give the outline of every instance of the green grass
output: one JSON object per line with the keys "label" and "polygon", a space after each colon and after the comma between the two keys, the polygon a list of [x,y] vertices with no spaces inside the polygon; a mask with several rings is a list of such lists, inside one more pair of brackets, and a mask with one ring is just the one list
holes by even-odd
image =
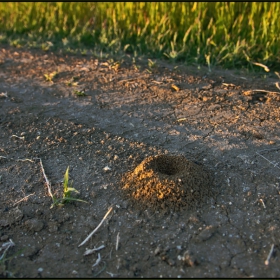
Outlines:
{"label": "green grass", "polygon": [[63,206],[67,203],[73,201],[83,202],[87,203],[86,201],[72,197],[72,193],[79,193],[76,189],[72,187],[73,181],[70,185],[69,182],[69,167],[68,167],[65,173],[63,183],[63,194],[62,198],[57,198],[55,195],[51,194],[51,195],[53,202],[51,206],[52,209],[55,206]]}
{"label": "green grass", "polygon": [[86,96],[87,95],[84,91],[76,90],[74,92],[75,95],[80,96]]}
{"label": "green grass", "polygon": [[117,53],[126,52],[136,57],[143,54],[152,58],[166,58],[172,60],[180,60],[189,64],[213,66],[218,65],[229,68],[240,68],[244,67],[251,70],[260,68],[253,63],[263,63],[272,70],[280,70],[280,22],[279,18],[280,10],[280,3],[274,2],[158,2],[151,3],[147,2],[119,2],[115,3],[105,2],[96,3],[92,2],[33,2],[0,2],[0,41],[19,47],[25,45],[32,47],[39,47],[45,50],[54,49],[64,49],[68,51],[79,50],[85,53],[85,49],[91,49],[93,53],[98,52]]}

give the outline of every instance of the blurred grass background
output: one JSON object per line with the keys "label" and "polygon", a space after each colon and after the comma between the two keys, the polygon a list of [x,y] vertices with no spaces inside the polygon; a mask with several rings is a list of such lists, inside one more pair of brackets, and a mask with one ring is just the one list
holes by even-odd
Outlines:
{"label": "blurred grass background", "polygon": [[126,52],[134,56],[146,55],[152,58],[164,58],[183,61],[190,64],[219,65],[228,68],[244,68],[251,69],[258,68],[253,63],[262,63],[274,70],[280,70],[280,2],[151,2],[61,2],[0,2],[0,42],[19,47],[23,46],[38,47],[43,49],[90,50],[114,53]]}

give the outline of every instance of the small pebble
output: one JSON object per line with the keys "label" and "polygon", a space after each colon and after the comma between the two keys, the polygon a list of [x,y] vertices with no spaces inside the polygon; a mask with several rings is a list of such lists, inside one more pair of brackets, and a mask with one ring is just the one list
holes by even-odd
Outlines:
{"label": "small pebble", "polygon": [[42,273],[44,269],[42,268],[38,268],[37,272],[38,270],[38,273]]}
{"label": "small pebble", "polygon": [[7,241],[9,239],[8,235],[4,235],[1,237],[1,241]]}
{"label": "small pebble", "polygon": [[105,171],[110,171],[112,169],[108,166],[106,166],[102,169]]}
{"label": "small pebble", "polygon": [[154,253],[156,255],[158,255],[161,251],[161,249],[159,245],[155,250]]}
{"label": "small pebble", "polygon": [[215,232],[216,231],[216,227],[211,226],[207,226],[207,227],[203,229],[197,237],[197,240],[202,241],[200,242],[205,241],[211,238]]}

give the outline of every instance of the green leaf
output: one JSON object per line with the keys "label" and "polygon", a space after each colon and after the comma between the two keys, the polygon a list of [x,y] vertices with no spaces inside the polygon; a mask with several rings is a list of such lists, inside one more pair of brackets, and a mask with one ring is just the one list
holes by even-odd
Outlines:
{"label": "green leaf", "polygon": [[68,188],[69,176],[69,166],[68,166],[64,176],[63,184],[64,188],[64,193],[68,192]]}
{"label": "green leaf", "polygon": [[79,191],[72,187],[68,187],[68,189],[67,193],[73,192],[78,193],[79,193]]}

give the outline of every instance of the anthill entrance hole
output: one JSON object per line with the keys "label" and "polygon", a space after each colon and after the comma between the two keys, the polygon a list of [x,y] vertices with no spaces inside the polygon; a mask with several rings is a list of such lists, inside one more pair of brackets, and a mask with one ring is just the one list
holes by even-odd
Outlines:
{"label": "anthill entrance hole", "polygon": [[180,168],[180,163],[178,166],[178,158],[174,157],[168,157],[164,155],[156,157],[155,157],[151,164],[155,172],[158,172],[162,174],[172,176],[170,175],[175,175],[181,171]]}

